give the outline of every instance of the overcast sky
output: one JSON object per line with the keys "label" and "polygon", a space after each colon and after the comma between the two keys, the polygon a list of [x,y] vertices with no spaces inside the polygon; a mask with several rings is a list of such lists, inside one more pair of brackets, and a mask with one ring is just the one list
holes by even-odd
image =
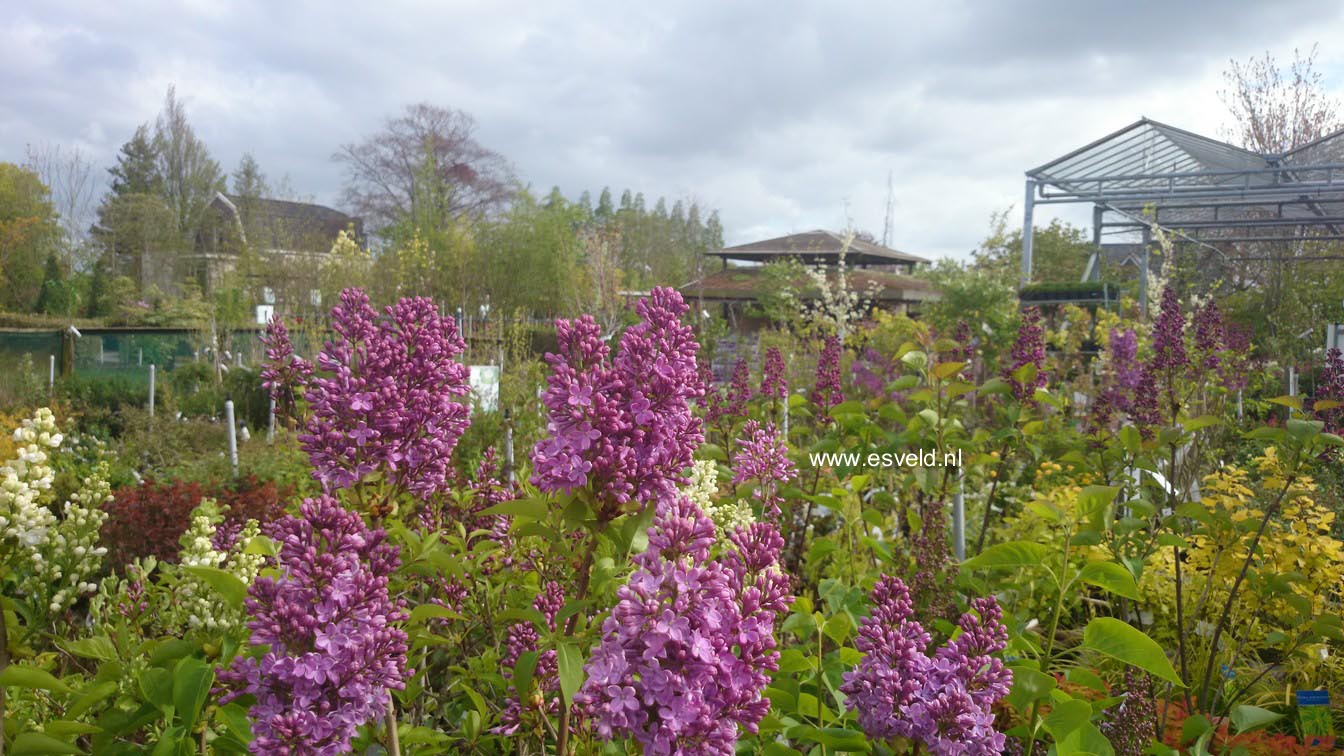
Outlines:
{"label": "overcast sky", "polygon": [[[139,123],[154,119],[169,85],[175,84],[193,125],[227,172],[250,150],[273,180],[286,175],[297,192],[336,204],[343,175],[329,157],[340,144],[363,138],[407,104],[420,101],[466,110],[479,121],[478,140],[509,158],[521,178],[541,193],[558,184],[566,195],[629,188],[647,196],[690,197],[720,211],[730,244],[819,227],[882,230],[889,171],[895,195],[893,247],[929,257],[964,256],[985,235],[991,213],[1012,206],[1019,223],[1024,171],[1145,116],[1218,137],[1226,118],[1218,93],[1227,63],[1270,51],[1282,60],[1320,41],[1318,64],[1331,84],[1344,89],[1344,9],[1337,3],[1262,0],[1085,2],[732,2],[382,2],[85,2],[9,1],[0,30],[0,161],[22,161],[25,143],[55,143],[83,149],[105,168]],[[1086,225],[1091,215],[1084,210],[1067,217]]]}

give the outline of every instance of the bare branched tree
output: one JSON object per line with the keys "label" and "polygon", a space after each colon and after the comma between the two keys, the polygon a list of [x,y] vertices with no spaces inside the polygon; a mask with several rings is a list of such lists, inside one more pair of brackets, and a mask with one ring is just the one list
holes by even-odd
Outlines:
{"label": "bare branched tree", "polygon": [[218,164],[211,156],[206,146],[196,135],[187,118],[184,104],[176,97],[175,88],[169,87],[163,108],[156,122],[154,139],[164,200],[173,211],[177,220],[177,231],[188,245],[204,220],[206,209],[217,193],[225,188],[225,178]]}
{"label": "bare branched tree", "polygon": [[365,220],[366,226],[378,231],[407,221],[440,229],[460,220],[483,217],[501,208],[513,192],[514,179],[511,167],[502,156],[480,144],[475,138],[476,122],[465,112],[421,103],[409,106],[401,116],[386,120],[383,130],[358,143],[343,145],[333,158],[346,166],[345,203]]}
{"label": "bare branched tree", "polygon": [[1261,153],[1281,154],[1344,127],[1334,98],[1326,91],[1322,74],[1314,68],[1317,50],[1314,45],[1305,55],[1295,49],[1292,63],[1283,69],[1270,54],[1244,62],[1232,61],[1223,75],[1227,88],[1218,93],[1232,115],[1232,121],[1223,131],[1225,139]]}
{"label": "bare branched tree", "polygon": [[51,203],[58,216],[61,250],[64,264],[70,269],[83,269],[93,262],[88,240],[95,215],[96,201],[100,188],[97,174],[87,156],[79,148],[68,149],[58,144],[44,143],[39,145],[28,145],[26,149],[27,164],[50,190]]}

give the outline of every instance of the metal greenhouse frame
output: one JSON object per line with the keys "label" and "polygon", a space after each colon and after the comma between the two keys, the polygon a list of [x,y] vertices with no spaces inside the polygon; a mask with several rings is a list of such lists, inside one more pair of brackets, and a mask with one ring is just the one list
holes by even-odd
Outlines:
{"label": "metal greenhouse frame", "polygon": [[[1227,260],[1272,259],[1271,250],[1239,258],[1241,245],[1344,240],[1344,129],[1280,155],[1259,153],[1144,118],[1120,130],[1027,172],[1023,227],[1022,285],[1032,281],[1033,211],[1038,205],[1092,203],[1094,251],[1082,280],[1099,280],[1102,233],[1141,233],[1146,251],[1153,231],[1159,227],[1176,242],[1200,246]],[[1296,256],[1291,259],[1344,259],[1340,255]]]}

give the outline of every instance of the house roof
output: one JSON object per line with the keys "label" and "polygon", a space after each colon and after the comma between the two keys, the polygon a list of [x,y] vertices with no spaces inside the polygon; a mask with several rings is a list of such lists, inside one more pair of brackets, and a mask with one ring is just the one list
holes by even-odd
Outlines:
{"label": "house roof", "polygon": [[[716,301],[755,301],[770,282],[764,277],[765,269],[759,266],[727,268],[682,286],[680,290],[684,297]],[[848,272],[850,289],[866,296],[871,291],[875,300],[881,302],[916,302],[937,299],[938,294],[929,283],[922,280],[886,271],[855,269]],[[820,295],[809,279],[800,279],[797,283],[800,298],[815,299]]]}
{"label": "house roof", "polygon": [[276,248],[311,249],[326,252],[340,232],[353,228],[357,238],[362,236],[362,219],[322,205],[264,198],[251,198],[219,193],[213,202],[240,220],[247,215],[245,232],[261,233],[266,237],[255,241]]}
{"label": "house roof", "polygon": [[[708,254],[726,259],[763,262],[795,256],[808,264],[835,264],[846,243],[846,237],[833,232],[819,229],[725,248]],[[852,265],[909,265],[931,262],[927,259],[909,254],[858,238],[852,238],[845,252],[846,263]]]}

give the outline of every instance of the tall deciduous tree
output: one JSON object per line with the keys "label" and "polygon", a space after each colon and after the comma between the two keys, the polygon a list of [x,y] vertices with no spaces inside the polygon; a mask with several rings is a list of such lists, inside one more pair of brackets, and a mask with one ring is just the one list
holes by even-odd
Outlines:
{"label": "tall deciduous tree", "polygon": [[39,145],[29,145],[27,149],[27,164],[35,171],[50,190],[52,205],[57,215],[60,232],[60,268],[71,271],[86,269],[94,260],[89,253],[92,245],[88,244],[98,190],[98,184],[92,163],[79,148],[69,149],[57,144],[46,143]]}
{"label": "tall deciduous tree", "polygon": [[209,204],[224,187],[224,177],[217,162],[211,157],[208,148],[197,136],[187,117],[184,104],[176,97],[175,88],[170,87],[155,125],[154,144],[162,197],[174,214],[177,232],[185,249],[193,247],[195,234],[201,227]]}
{"label": "tall deciduous tree", "polygon": [[29,311],[33,307],[42,286],[44,263],[55,250],[59,232],[49,190],[34,171],[9,163],[0,163],[0,308],[15,311]]}
{"label": "tall deciduous tree", "polygon": [[502,156],[477,141],[475,120],[465,112],[423,103],[409,106],[402,115],[387,120],[382,130],[357,143],[343,145],[334,156],[346,169],[345,203],[364,219],[369,229],[384,232],[411,221],[420,232],[444,229],[465,220],[476,220],[502,210],[513,191],[514,179],[511,167]]}

